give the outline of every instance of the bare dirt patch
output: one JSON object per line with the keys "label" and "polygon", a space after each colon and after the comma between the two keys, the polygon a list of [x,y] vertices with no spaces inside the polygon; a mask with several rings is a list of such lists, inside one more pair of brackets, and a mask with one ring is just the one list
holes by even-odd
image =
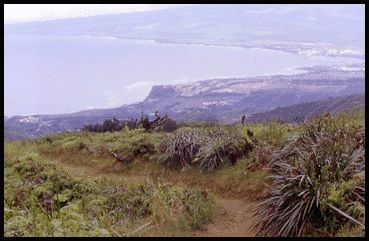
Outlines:
{"label": "bare dirt patch", "polygon": [[253,213],[250,209],[256,204],[238,199],[231,199],[215,198],[218,205],[218,209],[214,218],[213,222],[207,225],[206,230],[199,230],[194,232],[190,234],[190,236],[213,237],[254,237],[255,234],[251,227],[253,223]]}

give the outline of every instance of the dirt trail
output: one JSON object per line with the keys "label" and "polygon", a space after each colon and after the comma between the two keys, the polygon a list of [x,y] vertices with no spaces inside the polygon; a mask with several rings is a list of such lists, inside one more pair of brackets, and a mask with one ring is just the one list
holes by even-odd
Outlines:
{"label": "dirt trail", "polygon": [[[255,204],[251,202],[245,201],[238,199],[226,199],[218,197],[214,197],[217,204],[217,209],[212,223],[208,224],[204,229],[195,231],[185,234],[185,236],[210,237],[252,237],[256,235],[251,229],[253,222],[253,212],[249,209]],[[101,172],[91,167],[70,165],[69,164],[58,161],[58,164],[74,177],[91,177],[95,179],[106,178],[121,183],[141,183],[145,181],[147,177],[139,176],[125,176],[121,174]]]}
{"label": "dirt trail", "polygon": [[219,207],[215,215],[213,222],[207,225],[206,230],[201,230],[193,232],[192,236],[217,237],[252,237],[256,235],[251,229],[253,222],[253,212],[249,209],[255,204],[237,199],[230,199],[216,198],[216,201]]}

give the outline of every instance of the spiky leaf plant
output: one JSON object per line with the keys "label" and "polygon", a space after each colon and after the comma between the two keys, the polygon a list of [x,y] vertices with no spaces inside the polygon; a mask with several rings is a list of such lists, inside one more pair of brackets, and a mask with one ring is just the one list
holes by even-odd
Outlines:
{"label": "spiky leaf plant", "polygon": [[174,133],[176,134],[166,142],[166,146],[164,152],[168,154],[168,158],[165,160],[165,164],[169,167],[176,169],[180,169],[188,165],[190,165],[195,156],[204,140],[204,138],[198,130],[191,128],[181,128]]}
{"label": "spiky leaf plant", "polygon": [[228,162],[234,164],[239,158],[247,153],[252,150],[253,146],[245,139],[239,134],[241,133],[219,130],[214,133],[211,133],[211,138],[205,145],[200,148],[198,153],[196,156],[196,160],[200,160],[200,167],[204,170],[211,172]]}
{"label": "spiky leaf plant", "polygon": [[363,131],[338,120],[330,116],[323,116],[303,125],[301,134],[291,140],[275,155],[271,164],[271,177],[272,185],[264,194],[260,203],[256,208],[256,219],[254,227],[258,236],[301,236],[316,230],[324,235],[333,235],[349,223],[353,228],[359,226],[365,231],[364,225],[365,215],[365,179],[364,175],[365,163],[365,150],[363,138]]}
{"label": "spiky leaf plant", "polygon": [[180,169],[188,165],[195,165],[199,162],[201,168],[208,171],[212,171],[214,170],[226,162],[236,163],[237,159],[249,152],[252,148],[252,145],[243,137],[241,133],[223,128],[212,128],[206,129],[190,128],[182,128],[176,131],[174,136],[167,141],[163,152],[167,154],[165,161],[166,165],[176,169]]}
{"label": "spiky leaf plant", "polygon": [[210,142],[206,145],[200,148],[195,160],[194,161],[202,160],[200,162],[200,167],[205,170],[212,171],[219,167],[219,166],[224,165],[227,160],[226,153],[225,145],[224,141],[217,139]]}

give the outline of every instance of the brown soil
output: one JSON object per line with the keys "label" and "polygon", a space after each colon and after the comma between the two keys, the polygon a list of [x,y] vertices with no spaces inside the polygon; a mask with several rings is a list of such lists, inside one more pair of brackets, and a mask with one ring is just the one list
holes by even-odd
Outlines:
{"label": "brown soil", "polygon": [[213,237],[251,237],[255,236],[255,234],[251,227],[253,223],[253,212],[249,209],[255,204],[237,199],[225,199],[215,198],[218,205],[218,209],[216,212],[213,223],[207,224],[206,230],[202,230],[196,231],[190,234],[190,236]]}

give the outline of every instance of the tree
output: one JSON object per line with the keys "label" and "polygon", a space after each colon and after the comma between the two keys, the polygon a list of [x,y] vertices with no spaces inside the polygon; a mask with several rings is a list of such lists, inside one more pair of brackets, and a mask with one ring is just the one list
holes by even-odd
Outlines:
{"label": "tree", "polygon": [[145,130],[146,131],[150,131],[161,125],[162,125],[168,120],[168,116],[166,114],[164,117],[160,117],[160,116],[158,113],[158,111],[155,112],[155,116],[156,118],[152,121],[150,121],[148,115],[144,115],[142,111],[141,114],[141,119],[140,124]]}
{"label": "tree", "polygon": [[[161,117],[156,110],[154,120],[150,121],[149,117],[142,112],[141,113],[141,120],[136,119],[132,119],[124,121],[120,121],[116,118],[104,120],[102,123],[94,125],[85,125],[82,130],[86,131],[97,132],[101,133],[109,131],[110,132],[121,131],[126,125],[130,129],[136,129],[140,127],[144,128],[146,131],[150,131],[154,129],[159,126],[161,126],[168,121],[168,116]],[[171,121],[168,125],[167,129],[170,131],[177,128],[175,121],[171,120]]]}

